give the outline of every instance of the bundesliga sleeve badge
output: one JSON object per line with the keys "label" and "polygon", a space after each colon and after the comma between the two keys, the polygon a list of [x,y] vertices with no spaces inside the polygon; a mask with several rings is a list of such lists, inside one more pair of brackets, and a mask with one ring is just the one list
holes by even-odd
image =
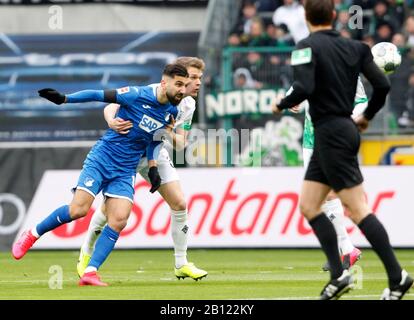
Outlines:
{"label": "bundesliga sleeve badge", "polygon": [[309,46],[309,48],[300,49],[298,50],[294,50],[291,55],[291,64],[292,66],[310,63],[312,59],[312,50]]}
{"label": "bundesliga sleeve badge", "polygon": [[130,90],[130,88],[128,87],[124,87],[117,89],[117,93],[120,94],[128,93]]}

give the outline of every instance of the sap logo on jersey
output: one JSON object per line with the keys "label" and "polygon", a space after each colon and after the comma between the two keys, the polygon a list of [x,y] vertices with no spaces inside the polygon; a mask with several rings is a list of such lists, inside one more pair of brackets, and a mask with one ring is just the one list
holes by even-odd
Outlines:
{"label": "sap logo on jersey", "polygon": [[160,129],[163,125],[162,123],[146,115],[144,115],[140,123],[139,122],[139,127],[145,131],[149,133],[155,130]]}

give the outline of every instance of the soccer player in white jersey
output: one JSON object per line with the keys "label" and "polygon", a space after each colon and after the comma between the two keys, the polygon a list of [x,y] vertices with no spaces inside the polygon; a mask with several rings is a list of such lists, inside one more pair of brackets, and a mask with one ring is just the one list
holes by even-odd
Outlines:
{"label": "soccer player in white jersey", "polygon": [[[322,211],[326,214],[333,224],[337,233],[339,250],[341,254],[343,267],[347,270],[361,258],[361,251],[353,245],[347,232],[344,222],[344,209],[339,199],[335,193],[331,191],[322,207]],[[303,155],[304,167],[307,168],[313,152],[314,146],[314,129],[308,109],[308,105],[307,101],[303,101],[303,106],[305,109],[305,119],[303,139]],[[354,105],[353,117],[359,115],[366,109],[368,100],[361,80],[359,77]],[[325,263],[323,267],[323,271],[329,271],[329,263]],[[291,88],[287,93],[288,95],[291,91]]]}
{"label": "soccer player in white jersey", "polygon": [[[158,168],[161,179],[161,185],[158,190],[160,194],[170,207],[171,211],[171,229],[174,247],[175,265],[174,271],[177,278],[180,279],[188,277],[197,280],[207,276],[207,272],[198,268],[187,260],[187,242],[189,231],[187,223],[187,206],[183,192],[180,183],[178,174],[171,161],[167,150],[163,147],[160,152],[157,161]],[[175,130],[171,130],[171,139],[176,150],[184,149],[186,141],[191,125],[196,103],[195,99],[198,94],[205,65],[202,59],[194,57],[179,57],[175,62],[187,68],[189,74],[190,82],[186,91],[187,95],[178,106],[178,114],[174,124]],[[77,269],[78,275],[82,276],[94,249],[94,246],[101,231],[107,222],[104,204],[103,206],[95,211],[91,220],[85,240],[81,248]],[[127,134],[132,125],[129,121],[118,118],[115,116],[119,107],[117,104],[109,104],[104,111],[106,120],[111,128],[120,133]],[[145,180],[149,181],[148,174],[149,167],[147,159],[143,158],[137,167],[137,171]],[[155,84],[152,86],[155,92],[160,84]]]}

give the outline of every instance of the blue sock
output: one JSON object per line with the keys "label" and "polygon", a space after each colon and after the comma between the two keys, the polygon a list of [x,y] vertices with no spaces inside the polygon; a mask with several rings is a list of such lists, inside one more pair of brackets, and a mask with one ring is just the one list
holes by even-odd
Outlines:
{"label": "blue sock", "polygon": [[115,244],[119,237],[119,233],[117,232],[107,225],[103,229],[101,235],[96,243],[95,248],[90,261],[87,267],[95,267],[97,270],[101,266],[114,248]]}
{"label": "blue sock", "polygon": [[69,222],[73,220],[70,216],[69,213],[69,205],[65,205],[61,207],[52,212],[52,213],[36,226],[36,230],[39,235],[40,236],[47,232],[56,228],[61,225]]}

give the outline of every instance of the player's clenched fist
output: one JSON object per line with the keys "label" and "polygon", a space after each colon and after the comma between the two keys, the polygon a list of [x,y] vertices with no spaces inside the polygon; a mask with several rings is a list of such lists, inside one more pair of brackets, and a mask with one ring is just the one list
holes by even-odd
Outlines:
{"label": "player's clenched fist", "polygon": [[40,97],[42,97],[54,103],[59,105],[65,102],[66,100],[66,96],[51,88],[46,88],[38,91]]}

